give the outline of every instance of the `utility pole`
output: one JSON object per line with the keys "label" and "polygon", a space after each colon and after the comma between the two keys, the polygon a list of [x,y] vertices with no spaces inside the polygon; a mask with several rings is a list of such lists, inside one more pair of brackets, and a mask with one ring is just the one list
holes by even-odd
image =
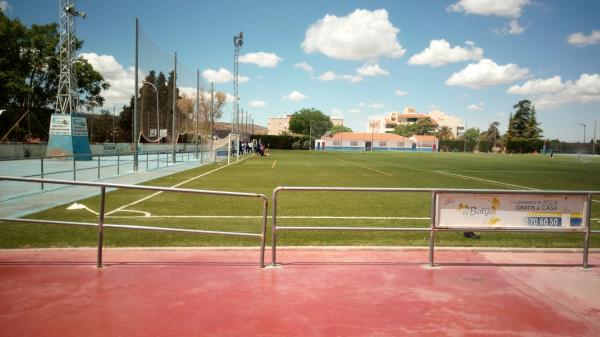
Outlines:
{"label": "utility pole", "polygon": [[196,109],[195,113],[196,117],[196,135],[195,139],[196,147],[196,159],[198,159],[199,146],[198,141],[199,121],[199,93],[200,95],[199,85],[200,81],[199,76],[199,69],[197,69],[197,80],[196,101]]}
{"label": "utility pole", "polygon": [[176,130],[176,120],[177,116],[176,112],[177,94],[177,89],[176,91],[177,85],[176,86],[177,78],[177,54],[175,51],[174,56],[174,64],[173,83],[173,87],[172,118],[172,161],[174,165],[176,162],[176,145],[177,141]]}
{"label": "utility pole", "polygon": [[138,114],[138,82],[139,56],[138,52],[139,46],[139,21],[136,17],[135,24],[135,69],[134,82],[135,80],[134,89],[134,101],[133,124],[133,131],[132,129],[134,148],[134,171],[137,172],[138,170],[138,138],[137,134],[138,124],[137,118]]}
{"label": "utility pole", "polygon": [[117,107],[113,106],[112,123],[112,142],[115,143],[115,120],[116,108]]}
{"label": "utility pole", "polygon": [[211,82],[211,98],[210,117],[210,136],[211,142],[212,144],[213,136],[213,132],[214,112],[214,84],[215,83]]}

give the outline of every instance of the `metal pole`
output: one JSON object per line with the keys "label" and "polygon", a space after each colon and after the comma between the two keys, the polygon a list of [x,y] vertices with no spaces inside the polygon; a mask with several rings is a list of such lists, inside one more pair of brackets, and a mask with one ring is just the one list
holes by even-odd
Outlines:
{"label": "metal pole", "polygon": [[138,152],[137,154],[138,146],[138,134],[137,136],[138,122],[137,118],[138,110],[138,85],[139,57],[138,53],[139,43],[139,21],[137,17],[135,20],[135,66],[134,102],[134,112],[133,125],[134,123],[133,132],[133,141],[135,149],[134,150],[134,171],[138,172]]}
{"label": "metal pole", "polygon": [[431,214],[430,218],[431,222],[430,226],[429,251],[429,263],[430,267],[434,267],[434,260],[435,230],[436,212],[435,214],[436,208],[436,193],[432,191],[431,208]]}
{"label": "metal pole", "polygon": [[596,150],[595,149],[597,140],[596,137],[596,122],[597,122],[595,119],[594,124],[594,134],[592,148],[592,157],[596,156],[595,155]]}
{"label": "metal pole", "polygon": [[214,112],[214,85],[212,81],[211,84],[211,100],[210,119],[210,137],[212,143],[213,137],[213,132]]}
{"label": "metal pole", "polygon": [[120,156],[118,152],[117,153],[117,175],[121,174],[120,173]]}
{"label": "metal pole", "polygon": [[173,87],[172,118],[172,148],[173,146],[172,160],[174,165],[176,162],[176,147],[177,139],[175,134],[176,130],[176,106],[177,96],[176,92],[177,62],[177,54],[175,51],[174,56],[174,64],[173,83]]}
{"label": "metal pole", "polygon": [[105,213],[105,193],[106,187],[101,185],[100,208],[99,212],[98,229],[98,239],[97,262],[97,268],[101,268],[102,266],[103,241],[103,229]]}
{"label": "metal pole", "polygon": [[468,124],[469,123],[465,122],[465,131],[463,132],[464,142],[464,153],[466,153],[466,143],[467,139],[466,134]]}
{"label": "metal pole", "polygon": [[236,162],[240,161],[239,160],[240,152],[240,135],[238,134],[236,138],[237,138],[236,143],[236,149],[237,147],[236,156]]}
{"label": "metal pole", "polygon": [[196,100],[196,135],[195,139],[196,145],[196,159],[198,159],[199,147],[198,141],[199,121],[199,75],[199,69],[197,69],[197,81]]}
{"label": "metal pole", "polygon": [[589,268],[588,262],[589,246],[589,238],[591,234],[591,213],[592,195],[588,193],[586,212],[586,228],[584,236],[583,259],[583,268],[585,269]]}
{"label": "metal pole", "polygon": [[76,181],[76,163],[75,156],[74,154],[72,158],[73,160],[73,180]]}
{"label": "metal pole", "polygon": [[276,218],[277,214],[277,195],[280,189],[279,188],[275,188],[273,192],[272,199],[272,235],[271,233],[272,239],[272,245],[271,249],[272,253],[272,266],[276,266],[276,255],[277,233],[277,226],[276,222],[277,222]]}
{"label": "metal pole", "polygon": [[230,164],[231,150],[231,132],[228,136],[228,147],[227,145],[228,151],[227,158],[227,162],[228,166]]}
{"label": "metal pole", "polygon": [[268,199],[264,198],[263,205],[263,209],[262,230],[262,234],[260,244],[260,267],[263,268],[265,267],[264,261],[265,257],[266,234],[267,221],[268,203]]}
{"label": "metal pole", "polygon": [[97,176],[98,181],[100,181],[100,155],[98,155],[98,161]]}
{"label": "metal pole", "polygon": [[115,117],[116,109],[114,105],[113,107],[112,124],[112,142],[115,143]]}
{"label": "metal pole", "polygon": [[146,171],[150,170],[149,169],[149,165],[148,167],[149,163],[149,157],[148,157],[149,155],[147,151],[146,152]]}
{"label": "metal pole", "polygon": [[[41,179],[44,179],[44,157],[41,157]],[[42,181],[41,185],[41,189],[44,190],[44,184]]]}

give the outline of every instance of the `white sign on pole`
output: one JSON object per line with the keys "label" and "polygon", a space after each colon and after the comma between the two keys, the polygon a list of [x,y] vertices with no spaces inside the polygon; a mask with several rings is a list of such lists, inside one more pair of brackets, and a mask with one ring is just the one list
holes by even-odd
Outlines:
{"label": "white sign on pole", "polygon": [[71,135],[71,115],[52,115],[51,120],[49,132],[50,135]]}
{"label": "white sign on pole", "polygon": [[88,137],[86,117],[81,117],[73,116],[72,119],[72,132],[73,136],[83,136]]}
{"label": "white sign on pole", "polygon": [[580,230],[585,229],[587,222],[587,195],[568,195],[504,194],[473,194],[451,193],[436,193],[436,219],[435,224],[436,228],[530,228],[542,229],[546,228]]}

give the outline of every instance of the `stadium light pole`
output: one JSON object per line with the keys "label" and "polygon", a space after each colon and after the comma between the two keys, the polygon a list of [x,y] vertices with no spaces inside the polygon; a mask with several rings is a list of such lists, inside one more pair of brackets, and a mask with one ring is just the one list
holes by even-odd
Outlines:
{"label": "stadium light pole", "polygon": [[596,119],[594,122],[594,134],[592,148],[592,154],[593,158],[595,155],[596,150],[595,152],[595,150],[597,138],[596,140]]}

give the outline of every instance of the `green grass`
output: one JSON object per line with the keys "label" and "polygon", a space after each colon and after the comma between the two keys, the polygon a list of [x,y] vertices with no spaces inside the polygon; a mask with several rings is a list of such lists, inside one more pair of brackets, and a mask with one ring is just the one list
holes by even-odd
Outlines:
{"label": "green grass", "polygon": [[[447,153],[368,153],[288,151],[272,151],[272,157],[255,158],[227,167],[181,186],[187,188],[262,193],[270,199],[273,189],[278,186],[330,186],[517,189],[509,184],[526,188],[572,190],[600,190],[600,160],[596,158],[568,156],[549,157],[536,155],[502,155]],[[392,220],[287,219],[280,216],[303,216],[428,217],[430,213],[430,193],[289,192],[285,191],[279,195],[278,224],[282,226],[382,226],[429,227],[429,220]],[[120,212],[106,218],[106,223],[111,223],[258,233],[260,229],[261,201],[254,198],[248,199],[172,193],[163,193],[126,209],[149,212],[157,218],[131,217],[139,214],[128,212]],[[95,229],[54,225],[5,223],[0,226],[0,248],[32,247],[67,247],[94,246],[96,242]],[[278,238],[281,245],[427,245],[428,234],[420,232],[280,232]],[[213,235],[193,235],[110,229],[105,230],[105,242],[107,246],[256,246],[258,239]],[[582,234],[545,234],[483,233],[480,240],[463,239],[460,232],[436,233],[436,245],[448,246],[541,247],[581,247]],[[67,211],[65,205],[31,215],[27,218],[97,222],[97,216],[83,210]],[[107,194],[107,212],[152,194],[133,190],[120,190]],[[217,163],[148,182],[152,186],[171,186],[219,167]],[[99,206],[99,196],[80,201],[97,212]],[[234,216],[255,216],[255,218],[194,218],[207,215]],[[600,218],[600,203],[593,202],[592,218]],[[592,247],[600,247],[600,239],[596,234],[591,241]],[[600,229],[598,221],[593,220],[593,229]],[[184,217],[169,218],[175,215]]]}

